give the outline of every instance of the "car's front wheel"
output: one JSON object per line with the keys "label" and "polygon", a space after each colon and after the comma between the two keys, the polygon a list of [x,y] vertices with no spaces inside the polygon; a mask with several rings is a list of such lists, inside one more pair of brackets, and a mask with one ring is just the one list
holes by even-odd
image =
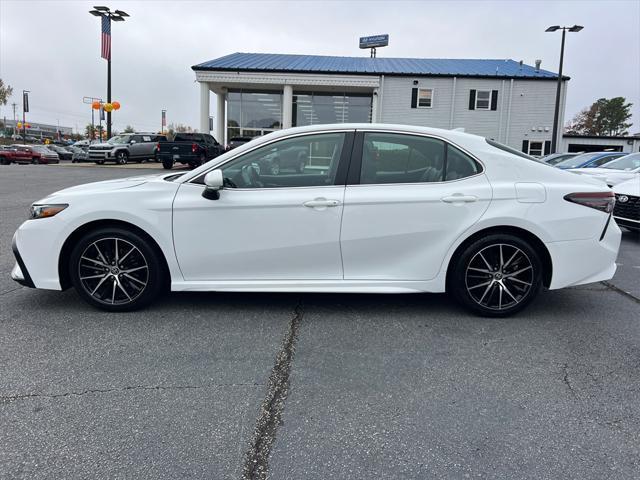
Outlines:
{"label": "car's front wheel", "polygon": [[485,316],[499,317],[508,316],[521,310],[537,296],[542,286],[542,263],[539,255],[529,243],[518,237],[507,234],[492,234],[473,242],[462,251],[455,263],[449,282],[448,289],[460,303],[475,313]]}
{"label": "car's front wheel", "polygon": [[116,155],[116,163],[122,165],[123,165],[127,164],[128,160],[128,156],[127,152],[123,151],[119,151]]}
{"label": "car's front wheel", "polygon": [[109,311],[126,311],[138,309],[147,305],[156,298],[162,289],[165,279],[161,260],[156,250],[146,239],[129,230],[114,227],[98,229],[86,234],[75,246],[70,257],[69,272],[73,285],[83,299],[93,306]]}

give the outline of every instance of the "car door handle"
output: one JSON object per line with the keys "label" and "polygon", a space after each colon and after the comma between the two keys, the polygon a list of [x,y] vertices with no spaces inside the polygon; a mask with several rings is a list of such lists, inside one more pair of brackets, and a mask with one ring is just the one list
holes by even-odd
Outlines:
{"label": "car door handle", "polygon": [[337,200],[320,199],[319,198],[302,203],[306,207],[312,208],[331,207],[336,207],[341,203]]}
{"label": "car door handle", "polygon": [[467,203],[476,202],[478,199],[478,197],[471,195],[464,195],[459,193],[448,196],[442,197],[441,200],[446,203]]}

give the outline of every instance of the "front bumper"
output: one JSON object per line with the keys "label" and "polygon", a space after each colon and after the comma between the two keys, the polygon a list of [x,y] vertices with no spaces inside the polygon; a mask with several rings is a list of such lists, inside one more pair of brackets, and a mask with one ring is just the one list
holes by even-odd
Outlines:
{"label": "front bumper", "polygon": [[14,255],[16,259],[16,263],[13,268],[11,272],[11,278],[18,283],[24,286],[31,288],[35,288],[35,286],[20,254],[17,247],[16,235],[14,235],[12,242],[12,248]]}

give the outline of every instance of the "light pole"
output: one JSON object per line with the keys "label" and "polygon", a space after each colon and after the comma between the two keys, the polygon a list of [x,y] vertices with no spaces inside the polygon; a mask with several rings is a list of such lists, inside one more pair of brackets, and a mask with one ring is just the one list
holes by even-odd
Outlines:
{"label": "light pole", "polygon": [[566,31],[573,32],[579,32],[585,27],[577,25],[570,27],[554,25],[549,27],[544,31],[549,32],[554,32],[558,30],[562,30],[561,48],[560,55],[559,69],[557,86],[555,103],[553,127],[552,136],[551,149],[550,153],[555,153],[557,149],[559,114],[561,90],[563,71],[564,48]]}
{"label": "light pole", "polygon": [[[97,17],[101,17],[102,23],[102,52],[101,56],[107,60],[107,103],[111,103],[111,21],[121,22],[125,20],[125,17],[130,17],[126,12],[119,10],[111,11],[108,7],[102,6],[94,6],[92,10],[89,13]],[[107,111],[107,138],[111,138],[111,111]]]}
{"label": "light pole", "polygon": [[26,143],[26,114],[29,110],[28,94],[31,91],[23,90],[23,142]]}

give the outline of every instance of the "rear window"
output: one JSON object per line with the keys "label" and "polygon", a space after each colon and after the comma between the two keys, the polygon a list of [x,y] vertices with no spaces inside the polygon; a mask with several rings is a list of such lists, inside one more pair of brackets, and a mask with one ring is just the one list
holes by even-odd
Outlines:
{"label": "rear window", "polygon": [[534,157],[524,153],[518,150],[508,146],[500,143],[488,138],[485,138],[486,142],[490,145],[496,148],[528,160],[534,161],[538,163],[547,164],[540,159]]}
{"label": "rear window", "polygon": [[174,136],[174,141],[193,141],[197,139],[196,135],[195,134],[183,133],[179,133]]}

